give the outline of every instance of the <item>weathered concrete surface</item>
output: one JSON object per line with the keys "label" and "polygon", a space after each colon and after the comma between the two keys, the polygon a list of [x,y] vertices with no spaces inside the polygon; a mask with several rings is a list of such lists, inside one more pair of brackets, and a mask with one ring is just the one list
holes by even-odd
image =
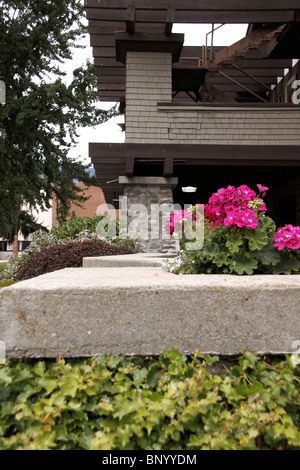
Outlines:
{"label": "weathered concrete surface", "polygon": [[160,267],[134,268],[109,268],[65,269],[0,290],[0,340],[5,341],[7,355],[13,357],[56,357],[66,352],[67,357],[91,356],[105,353],[134,355],[139,354],[159,354],[165,349],[173,347],[188,355],[199,348],[202,352],[224,356],[238,354],[243,350],[250,350],[260,354],[267,353],[271,354],[294,353],[293,343],[300,339],[299,303],[300,295],[300,276],[266,276],[192,275],[178,276],[164,272]]}
{"label": "weathered concrete surface", "polygon": [[86,268],[114,267],[160,267],[164,265],[166,259],[174,258],[175,255],[171,256],[165,254],[159,253],[135,253],[137,254],[111,256],[91,257],[83,258],[83,267]]}

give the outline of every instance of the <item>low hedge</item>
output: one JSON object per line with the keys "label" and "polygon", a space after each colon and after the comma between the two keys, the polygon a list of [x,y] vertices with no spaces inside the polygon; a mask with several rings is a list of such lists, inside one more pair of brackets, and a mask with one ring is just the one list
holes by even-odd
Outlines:
{"label": "low hedge", "polygon": [[105,256],[127,254],[131,254],[132,252],[126,249],[103,242],[99,240],[89,240],[82,242],[72,242],[64,244],[59,244],[42,250],[30,256],[21,268],[15,277],[16,281],[24,280],[33,278],[43,274],[69,267],[81,267],[83,258],[88,257]]}
{"label": "low hedge", "polygon": [[0,367],[0,450],[176,450],[241,450],[300,449],[300,428],[299,415],[300,395],[299,360],[297,355],[269,361],[246,351],[223,375],[214,375],[209,372],[208,366],[219,360],[215,357],[196,355],[187,357],[172,349],[164,352],[159,358],[150,358],[115,356],[105,356],[82,360],[63,360],[44,362],[9,361]]}

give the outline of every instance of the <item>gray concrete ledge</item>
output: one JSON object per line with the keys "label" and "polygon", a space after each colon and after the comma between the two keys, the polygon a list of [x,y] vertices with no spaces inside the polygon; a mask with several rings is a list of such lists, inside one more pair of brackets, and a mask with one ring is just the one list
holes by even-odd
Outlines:
{"label": "gray concrete ledge", "polygon": [[123,255],[109,256],[93,257],[83,258],[83,268],[89,268],[112,267],[161,267],[165,264],[165,260],[168,259],[174,258],[175,254],[171,255],[162,253],[135,253],[137,254]]}
{"label": "gray concrete ledge", "polygon": [[178,276],[165,272],[159,267],[106,267],[101,268],[66,269],[38,277],[0,290],[0,340],[5,341],[7,356],[15,357],[53,358],[65,353],[66,357],[85,357],[105,354],[156,355],[169,348],[174,347],[187,355],[198,349],[204,353],[230,356],[238,354],[244,350],[250,350],[259,354],[291,354],[296,351],[292,344],[300,338],[299,304],[300,294],[300,276],[266,276],[192,275]]}

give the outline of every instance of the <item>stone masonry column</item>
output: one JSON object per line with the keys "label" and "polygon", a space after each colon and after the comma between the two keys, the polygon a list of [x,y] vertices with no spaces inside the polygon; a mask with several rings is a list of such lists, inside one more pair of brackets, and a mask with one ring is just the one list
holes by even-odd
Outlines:
{"label": "stone masonry column", "polygon": [[168,236],[164,229],[164,223],[168,209],[172,210],[173,204],[173,195],[172,190],[178,185],[178,178],[150,177],[132,177],[120,176],[118,181],[124,188],[124,193],[121,206],[121,217],[127,217],[127,221],[132,230],[136,227],[141,236],[142,249],[146,252],[174,253],[178,251],[178,247],[175,241]]}

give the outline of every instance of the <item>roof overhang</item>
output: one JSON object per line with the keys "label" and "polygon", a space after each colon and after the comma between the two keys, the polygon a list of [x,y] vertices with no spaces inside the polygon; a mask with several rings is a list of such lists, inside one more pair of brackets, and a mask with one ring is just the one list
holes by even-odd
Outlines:
{"label": "roof overhang", "polygon": [[116,60],[126,65],[126,58],[127,52],[155,52],[159,53],[164,52],[172,53],[172,59],[173,63],[178,62],[180,58],[184,41],[184,34],[174,34],[168,35],[161,33],[139,33],[131,34],[122,32],[115,35],[116,51]]}

